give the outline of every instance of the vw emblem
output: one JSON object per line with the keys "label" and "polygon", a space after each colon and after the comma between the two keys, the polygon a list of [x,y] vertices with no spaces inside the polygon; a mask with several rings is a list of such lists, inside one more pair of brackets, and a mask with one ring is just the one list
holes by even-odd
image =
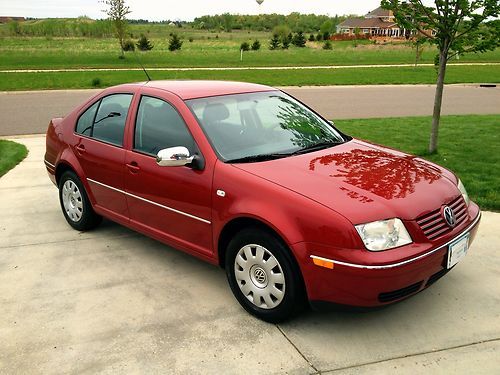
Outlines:
{"label": "vw emblem", "polygon": [[449,206],[445,206],[442,214],[445,220],[449,227],[454,227],[456,223],[455,215],[453,211]]}

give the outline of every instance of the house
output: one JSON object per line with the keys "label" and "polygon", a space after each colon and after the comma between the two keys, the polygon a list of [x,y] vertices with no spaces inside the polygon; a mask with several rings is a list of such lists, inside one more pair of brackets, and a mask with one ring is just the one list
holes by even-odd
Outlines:
{"label": "house", "polygon": [[363,18],[349,18],[337,25],[337,30],[335,31],[339,34],[346,34],[350,35],[361,34],[367,34],[374,37],[378,36],[398,38],[406,37],[410,37],[410,31],[400,28],[396,22],[393,12],[380,7],[365,15]]}

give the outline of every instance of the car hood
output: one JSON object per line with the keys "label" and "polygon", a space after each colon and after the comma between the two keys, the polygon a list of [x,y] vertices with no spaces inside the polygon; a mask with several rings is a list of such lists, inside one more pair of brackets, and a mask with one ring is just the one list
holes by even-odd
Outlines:
{"label": "car hood", "polygon": [[272,182],[309,198],[338,212],[355,224],[388,218],[397,217],[406,220],[412,220],[423,214],[440,207],[444,202],[448,202],[459,194],[456,184],[456,179],[452,173],[438,166],[414,156],[383,147],[356,140],[320,151],[259,163],[233,164],[238,168]]}

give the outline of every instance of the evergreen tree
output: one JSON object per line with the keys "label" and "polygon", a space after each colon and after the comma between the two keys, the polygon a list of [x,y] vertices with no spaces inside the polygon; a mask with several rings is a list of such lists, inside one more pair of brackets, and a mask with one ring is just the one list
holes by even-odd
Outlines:
{"label": "evergreen tree", "polygon": [[137,43],[137,48],[142,51],[148,51],[154,48],[153,47],[153,46],[148,38],[143,34],[142,34]]}
{"label": "evergreen tree", "polygon": [[298,47],[305,47],[306,45],[306,39],[302,31],[299,31],[294,37],[293,35],[292,44]]}
{"label": "evergreen tree", "polygon": [[260,50],[261,46],[261,44],[259,40],[255,40],[252,45],[251,48],[254,51]]}
{"label": "evergreen tree", "polygon": [[182,49],[181,48],[183,43],[180,39],[177,34],[173,33],[169,41],[169,45],[168,48],[170,51],[174,51]]}
{"label": "evergreen tree", "polygon": [[280,46],[280,40],[278,34],[273,34],[273,35],[270,41],[269,49],[271,50],[275,50],[279,48]]}

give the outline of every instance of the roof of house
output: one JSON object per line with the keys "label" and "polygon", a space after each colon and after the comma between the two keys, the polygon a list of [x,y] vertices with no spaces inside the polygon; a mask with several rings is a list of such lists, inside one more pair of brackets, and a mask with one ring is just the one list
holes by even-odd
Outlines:
{"label": "roof of house", "polygon": [[374,17],[391,17],[393,16],[393,12],[390,10],[383,9],[382,7],[379,7],[365,15],[365,17],[369,18]]}
{"label": "roof of house", "polygon": [[378,18],[349,18],[344,21],[338,25],[338,27],[351,28],[389,28],[395,25],[395,22],[385,22]]}

